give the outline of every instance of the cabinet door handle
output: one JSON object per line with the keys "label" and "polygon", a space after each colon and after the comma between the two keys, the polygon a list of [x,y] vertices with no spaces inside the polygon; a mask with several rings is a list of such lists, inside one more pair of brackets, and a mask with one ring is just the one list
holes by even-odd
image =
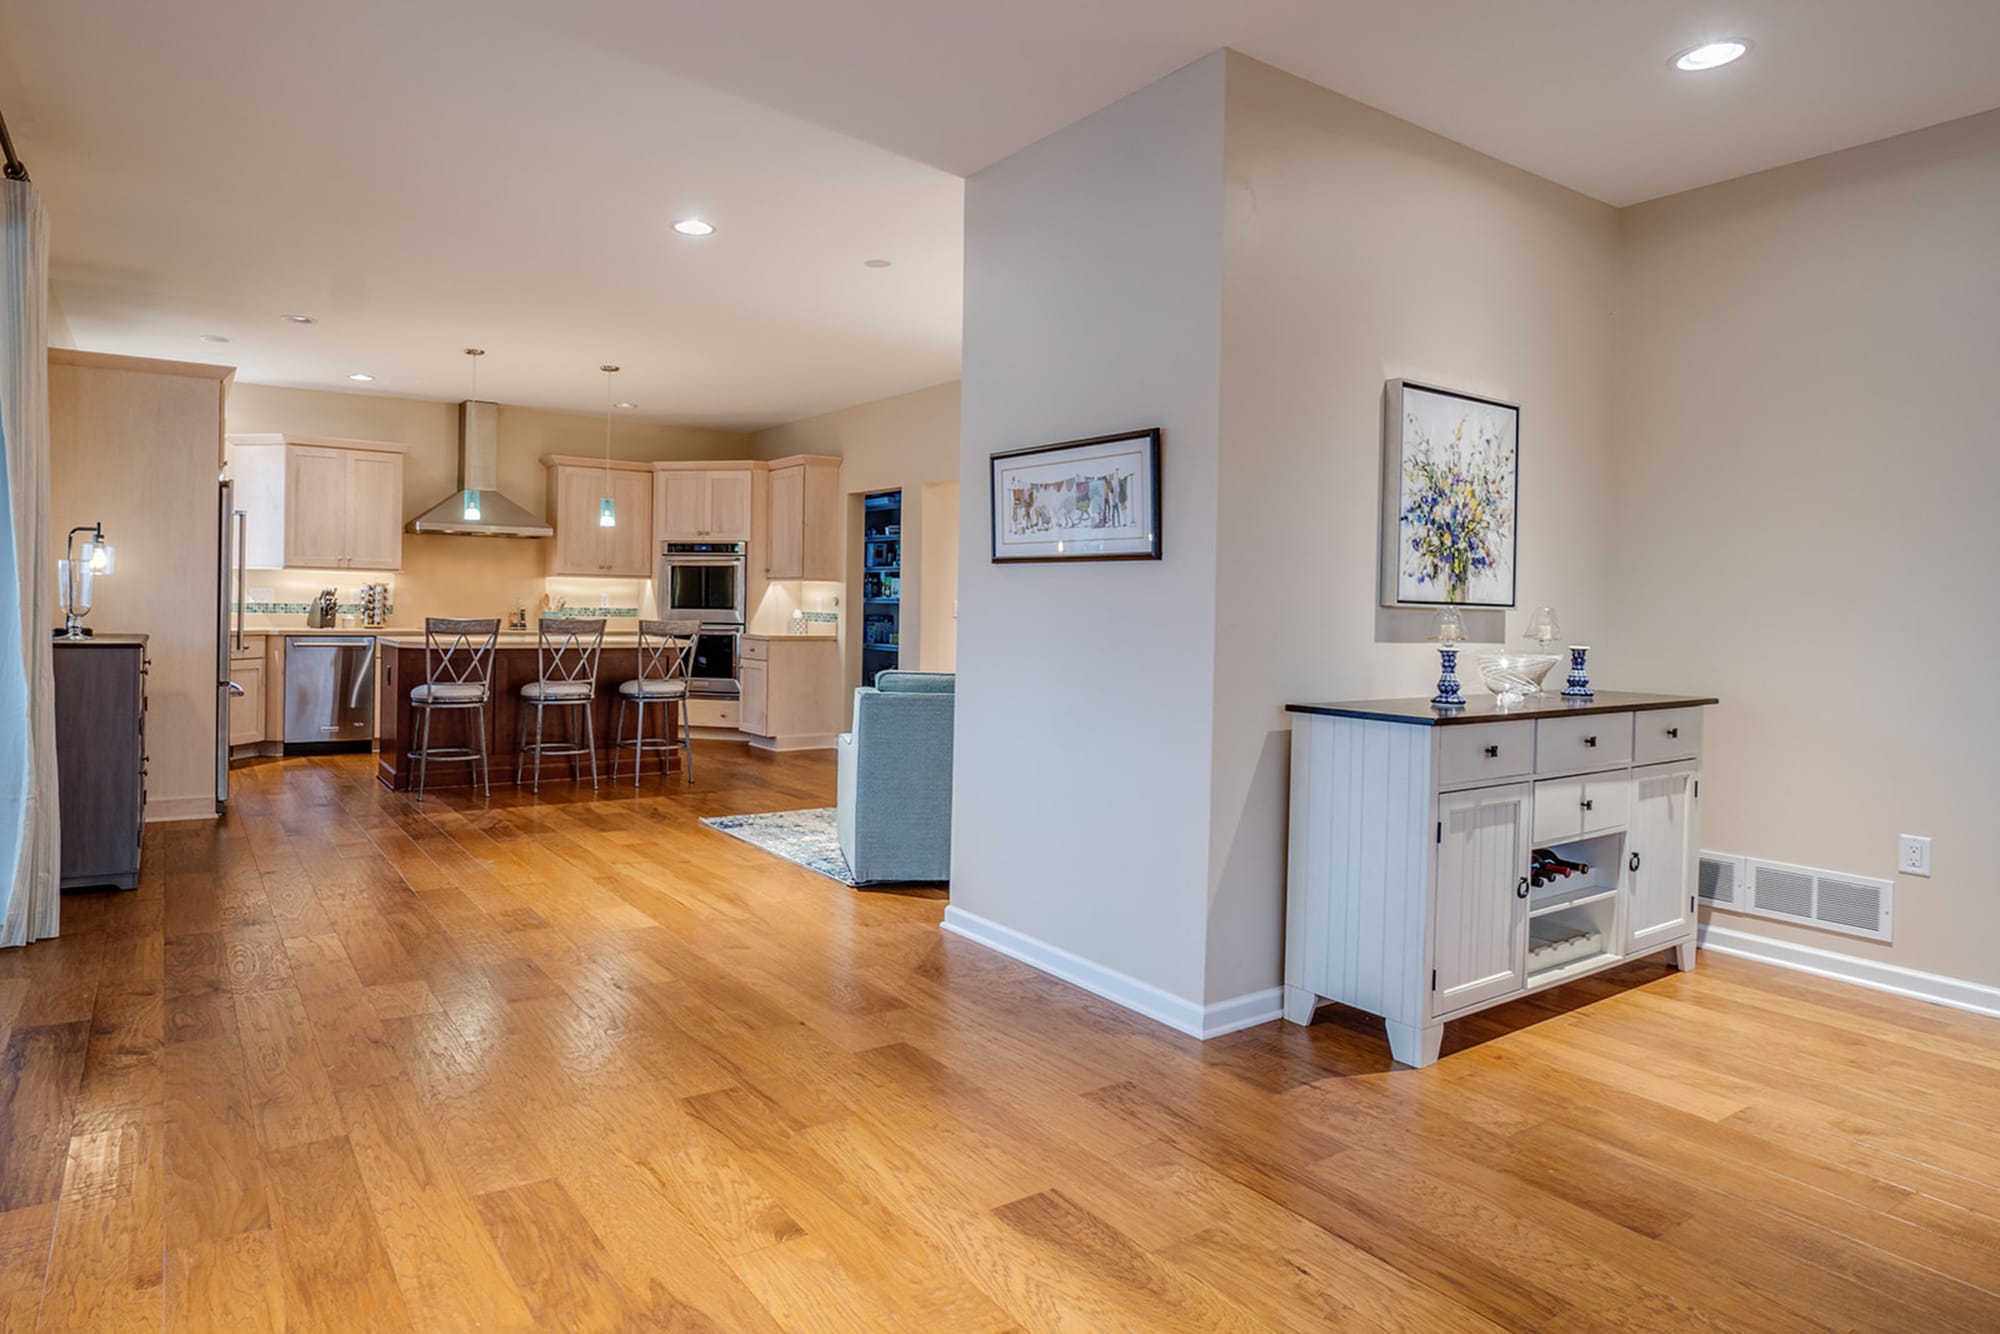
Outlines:
{"label": "cabinet door handle", "polygon": [[1594,735],[1583,737],[1583,744],[1589,748],[1595,748],[1598,743],[1598,738]]}
{"label": "cabinet door handle", "polygon": [[1500,753],[1500,748],[1496,745],[1488,745],[1485,749],[1485,755],[1489,758],[1497,758]]}
{"label": "cabinet door handle", "polygon": [[1584,811],[1594,810],[1594,800],[1585,798],[1579,804]]}
{"label": "cabinet door handle", "polygon": [[1516,890],[1517,898],[1526,899],[1530,893],[1528,877],[1524,876],[1518,880]]}
{"label": "cabinet door handle", "polygon": [[1679,734],[1679,727],[1670,727],[1666,729],[1666,735],[1671,739],[1677,739]]}
{"label": "cabinet door handle", "polygon": [[1635,873],[1639,870],[1641,863],[1641,855],[1636,851],[1631,853],[1628,864],[1630,871]]}

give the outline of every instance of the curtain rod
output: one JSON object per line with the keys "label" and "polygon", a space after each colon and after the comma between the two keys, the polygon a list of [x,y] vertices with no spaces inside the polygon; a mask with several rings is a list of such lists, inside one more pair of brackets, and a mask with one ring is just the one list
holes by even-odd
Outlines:
{"label": "curtain rod", "polygon": [[0,115],[0,151],[4,151],[5,164],[4,171],[6,179],[26,182],[30,180],[27,169],[17,156],[10,136],[7,131],[4,119],[4,115]]}

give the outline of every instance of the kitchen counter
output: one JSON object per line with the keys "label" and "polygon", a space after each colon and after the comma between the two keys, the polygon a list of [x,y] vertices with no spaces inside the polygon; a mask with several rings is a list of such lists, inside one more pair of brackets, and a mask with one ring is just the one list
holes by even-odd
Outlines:
{"label": "kitchen counter", "polygon": [[[424,631],[419,628],[412,630],[385,630],[376,632],[381,647],[422,649],[425,641]],[[534,649],[540,640],[536,631],[512,632],[502,630],[496,640],[496,647],[502,649],[526,648]],[[637,649],[637,632],[617,632],[607,630],[603,638],[603,649]],[[556,642],[561,642],[559,634]]]}
{"label": "kitchen counter", "polygon": [[[410,705],[410,690],[425,680],[424,635],[407,631],[381,634],[376,655],[378,780],[395,791],[414,787],[414,762],[403,753],[419,712]],[[485,714],[495,788],[511,785],[518,748],[534,717],[521,700],[519,687],[536,679],[538,670],[535,633],[501,633],[494,656],[491,700]],[[605,635],[591,711],[600,779],[608,781],[619,684],[637,676],[636,634]],[[431,746],[440,749],[469,745],[476,722],[473,709],[439,710],[431,721]],[[474,766],[464,763],[434,763],[426,788],[463,787],[474,784]],[[550,709],[544,724],[550,745],[567,739],[572,717],[581,728],[581,710]],[[647,735],[677,735],[678,711],[649,707],[646,724]],[[568,781],[568,761],[546,760],[543,781]],[[647,780],[658,782],[660,755],[647,755]],[[621,755],[622,781],[629,781],[632,756],[630,750]],[[669,769],[679,770],[681,759],[676,751],[669,756]],[[634,725],[629,707],[625,722],[628,736]]]}

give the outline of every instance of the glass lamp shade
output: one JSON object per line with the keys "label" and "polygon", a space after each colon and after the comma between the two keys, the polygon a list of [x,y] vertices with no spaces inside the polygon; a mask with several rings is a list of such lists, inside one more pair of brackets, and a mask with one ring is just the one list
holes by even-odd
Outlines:
{"label": "glass lamp shade", "polygon": [[615,503],[614,499],[608,496],[601,498],[598,523],[601,528],[615,528],[617,523]]}
{"label": "glass lamp shade", "polygon": [[1545,646],[1562,639],[1562,633],[1555,613],[1551,607],[1544,606],[1537,609],[1531,618],[1524,637],[1532,639]]}
{"label": "glass lamp shade", "polygon": [[111,544],[102,541],[86,542],[83,548],[83,561],[89,572],[95,575],[110,575],[114,573],[116,556],[115,549]]}
{"label": "glass lamp shade", "polygon": [[1457,609],[1447,608],[1437,612],[1434,617],[1432,640],[1446,644],[1453,644],[1465,641],[1466,631],[1463,615]]}

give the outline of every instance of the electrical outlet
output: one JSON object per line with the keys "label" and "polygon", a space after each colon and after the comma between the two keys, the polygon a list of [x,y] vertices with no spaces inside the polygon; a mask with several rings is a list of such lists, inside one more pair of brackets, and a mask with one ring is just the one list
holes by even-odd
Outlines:
{"label": "electrical outlet", "polygon": [[1905,834],[1899,836],[1898,870],[1902,873],[1925,877],[1931,876],[1931,837]]}
{"label": "electrical outlet", "polygon": [[611,606],[609,594],[601,593],[599,605],[600,609],[607,609]]}

